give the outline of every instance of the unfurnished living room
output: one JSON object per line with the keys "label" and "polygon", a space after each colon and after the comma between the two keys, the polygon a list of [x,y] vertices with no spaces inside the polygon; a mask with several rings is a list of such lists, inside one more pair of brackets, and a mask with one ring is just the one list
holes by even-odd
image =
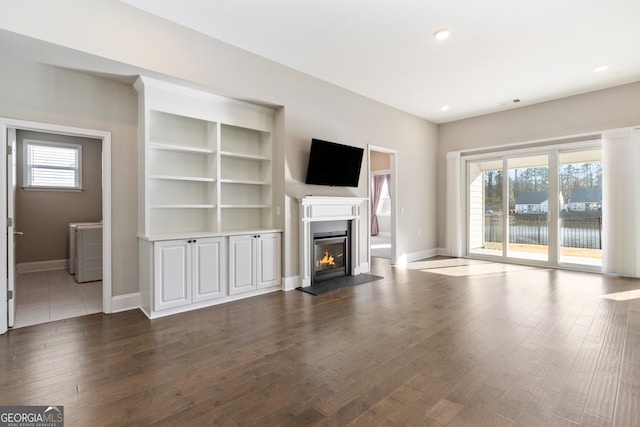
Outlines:
{"label": "unfurnished living room", "polygon": [[628,427],[640,425],[640,272],[640,102],[640,2],[624,0],[510,1],[292,1],[8,0],[0,3],[0,146],[2,233],[0,328],[0,425],[41,420],[49,425],[400,426],[537,426]]}

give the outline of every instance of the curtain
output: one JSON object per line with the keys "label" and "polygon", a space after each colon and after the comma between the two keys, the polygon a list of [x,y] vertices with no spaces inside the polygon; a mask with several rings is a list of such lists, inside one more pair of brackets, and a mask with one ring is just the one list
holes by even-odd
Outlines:
{"label": "curtain", "polygon": [[452,152],[447,153],[446,174],[446,199],[445,232],[445,245],[448,256],[459,257],[463,256],[463,235],[462,237],[464,216],[462,212],[463,206],[461,198],[464,191],[461,175],[461,157],[460,152]]}
{"label": "curtain", "polygon": [[632,129],[623,129],[603,133],[603,272],[625,276],[640,277],[640,223],[637,218],[640,208],[640,131]]}
{"label": "curtain", "polygon": [[372,212],[371,231],[371,235],[374,236],[378,235],[378,222],[376,213],[378,208],[381,192],[384,182],[387,178],[388,175],[373,175],[373,191]]}

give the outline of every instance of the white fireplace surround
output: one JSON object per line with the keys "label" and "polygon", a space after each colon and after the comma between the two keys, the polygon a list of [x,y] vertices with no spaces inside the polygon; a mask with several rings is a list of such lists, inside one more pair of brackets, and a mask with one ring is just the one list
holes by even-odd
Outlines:
{"label": "white fireplace surround", "polygon": [[301,287],[311,286],[312,267],[311,262],[311,239],[310,226],[311,222],[345,220],[351,220],[350,257],[351,275],[358,275],[361,271],[360,262],[360,223],[362,216],[362,207],[367,198],[347,197],[309,196],[299,197],[300,229],[300,269]]}

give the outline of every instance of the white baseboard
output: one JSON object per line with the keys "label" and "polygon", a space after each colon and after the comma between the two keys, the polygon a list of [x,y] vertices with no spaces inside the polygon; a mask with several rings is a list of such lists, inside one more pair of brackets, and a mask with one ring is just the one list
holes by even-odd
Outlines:
{"label": "white baseboard", "polygon": [[405,265],[408,263],[417,261],[435,256],[440,255],[441,249],[439,248],[433,248],[435,249],[430,249],[411,253],[402,255],[398,257],[397,265]]}
{"label": "white baseboard", "polygon": [[131,310],[136,309],[140,307],[140,296],[139,291],[135,293],[126,294],[112,297],[111,306],[111,312],[113,313]]}
{"label": "white baseboard", "polygon": [[56,270],[67,269],[69,268],[69,259],[62,259],[60,260],[56,260],[35,262],[31,262],[21,263],[17,264],[16,269],[16,273],[25,273]]}
{"label": "white baseboard", "polygon": [[363,273],[369,273],[370,271],[370,266],[368,262],[361,262],[358,269],[358,274]]}
{"label": "white baseboard", "polygon": [[288,291],[293,290],[300,286],[300,277],[301,276],[298,275],[294,276],[284,277],[282,281],[282,290],[284,291]]}
{"label": "white baseboard", "polygon": [[450,256],[446,248],[436,248],[437,254],[437,255],[442,256]]}

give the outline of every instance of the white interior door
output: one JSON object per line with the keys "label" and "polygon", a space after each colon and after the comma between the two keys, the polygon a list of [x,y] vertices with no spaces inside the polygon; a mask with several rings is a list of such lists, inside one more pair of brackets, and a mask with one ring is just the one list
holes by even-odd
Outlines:
{"label": "white interior door", "polygon": [[7,214],[8,221],[7,226],[7,278],[8,300],[8,326],[13,328],[15,320],[15,303],[16,291],[15,286],[16,268],[15,245],[15,235],[20,234],[16,229],[15,224],[15,202],[17,185],[16,174],[16,129],[12,128],[8,128],[7,133]]}

